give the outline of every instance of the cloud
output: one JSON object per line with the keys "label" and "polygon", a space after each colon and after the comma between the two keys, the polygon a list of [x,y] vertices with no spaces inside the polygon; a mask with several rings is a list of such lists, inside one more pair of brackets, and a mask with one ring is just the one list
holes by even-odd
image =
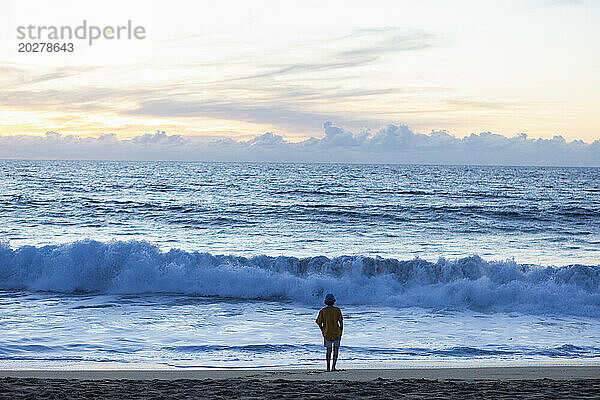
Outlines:
{"label": "cloud", "polygon": [[[385,121],[380,118],[366,120],[367,113],[362,111],[366,102],[381,104],[391,108],[382,110],[385,114],[405,112],[396,108],[398,96],[407,96],[418,99],[425,92],[440,92],[446,89],[412,84],[408,85],[388,79],[373,84],[373,67],[389,55],[408,54],[440,45],[443,39],[431,33],[409,28],[389,27],[358,29],[348,28],[347,33],[323,34],[318,47],[309,39],[299,38],[297,43],[283,46],[273,58],[271,49],[266,53],[251,46],[235,57],[217,58],[211,63],[178,63],[154,64],[149,71],[146,64],[138,73],[139,65],[115,65],[68,67],[49,66],[45,67],[11,63],[0,68],[0,109],[12,111],[32,111],[38,113],[85,113],[90,116],[106,113],[128,120],[144,117],[171,119],[171,123],[190,124],[189,119],[216,119],[265,125],[265,130],[277,128],[296,133],[314,132],[326,120],[334,120],[347,125],[376,127]],[[152,85],[144,77],[152,71]],[[424,110],[420,103],[415,109]],[[52,121],[46,121],[51,130]],[[425,97],[428,104],[432,97]]]}
{"label": "cloud", "polygon": [[415,133],[407,125],[389,125],[373,132],[365,130],[355,134],[330,122],[325,122],[323,137],[314,137],[298,142],[291,142],[281,135],[270,132],[255,137],[249,140],[220,139],[216,140],[209,137],[170,135],[162,131],[137,136],[130,139],[120,139],[114,134],[105,134],[98,137],[85,137],[49,132],[42,136],[20,135],[10,135],[0,136],[0,158],[17,159],[75,159],[243,161],[308,162],[410,163],[431,164],[533,165],[600,166],[600,139],[588,144],[580,140],[568,142],[561,136],[555,136],[551,139],[530,138],[524,133],[512,137],[486,132],[458,138],[445,131],[435,131],[428,134]]}
{"label": "cloud", "polygon": [[189,143],[189,140],[180,135],[168,135],[163,131],[158,131],[153,134],[145,134],[135,137],[130,141],[135,144],[148,144],[171,145],[185,145]]}
{"label": "cloud", "polygon": [[274,147],[279,146],[285,146],[288,144],[282,135],[276,135],[271,132],[268,132],[264,134],[256,137],[244,143],[250,147],[255,146],[270,146]]}
{"label": "cloud", "polygon": [[340,49],[327,54],[328,61],[323,61],[319,58],[311,62],[304,62],[298,63],[290,62],[284,65],[263,65],[264,72],[239,77],[232,80],[255,80],[261,78],[271,79],[283,76],[295,75],[297,76],[308,73],[345,69],[373,64],[381,58],[390,54],[422,50],[438,46],[443,42],[440,38],[432,33],[406,30],[393,27],[388,28],[368,29],[358,29],[348,35],[328,40],[330,47]]}
{"label": "cloud", "polygon": [[105,88],[75,88],[73,89],[66,89],[22,90],[0,89],[0,108],[6,109],[29,110],[37,111],[41,109],[45,111],[63,112],[76,111],[87,111],[104,112],[113,110],[116,106],[127,102],[134,102],[141,98],[151,97],[155,91],[147,89],[131,89],[125,88],[121,89]]}
{"label": "cloud", "polygon": [[404,31],[397,28],[385,28],[381,29],[365,29],[356,31],[352,36],[354,38],[364,36],[375,38],[370,45],[338,52],[338,56],[352,59],[373,60],[385,55],[392,53],[421,50],[431,48],[439,45],[441,41],[437,36],[426,32],[414,32]]}
{"label": "cloud", "polygon": [[[208,117],[218,119],[242,121],[261,124],[271,124],[290,129],[304,128],[304,129],[321,125],[323,121],[338,115],[315,112],[306,110],[289,108],[289,103],[285,104],[250,104],[246,102],[206,100],[193,101],[164,99],[143,101],[138,108],[122,113],[134,116],[155,117]],[[345,118],[344,122],[357,124],[366,122]]]}
{"label": "cloud", "polygon": [[77,67],[64,66],[51,68],[49,72],[40,71],[30,66],[24,66],[12,63],[8,63],[0,69],[2,73],[2,78],[0,78],[0,82],[13,86],[24,86],[56,80],[77,76],[98,69],[98,67],[89,67],[91,66]]}

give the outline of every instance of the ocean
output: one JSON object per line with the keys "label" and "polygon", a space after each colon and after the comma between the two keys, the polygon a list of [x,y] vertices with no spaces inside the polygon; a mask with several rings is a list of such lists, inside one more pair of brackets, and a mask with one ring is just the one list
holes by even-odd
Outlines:
{"label": "ocean", "polygon": [[3,160],[0,169],[0,368],[154,368],[312,367],[325,365],[322,338],[314,321],[326,293],[334,293],[346,320],[338,366],[375,368],[429,366],[600,364],[600,168],[181,162],[38,161]]}

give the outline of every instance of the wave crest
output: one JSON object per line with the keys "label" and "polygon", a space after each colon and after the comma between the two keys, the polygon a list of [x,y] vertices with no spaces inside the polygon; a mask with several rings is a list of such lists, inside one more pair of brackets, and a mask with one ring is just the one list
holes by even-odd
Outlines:
{"label": "wave crest", "polygon": [[320,256],[306,258],[257,256],[252,258],[185,251],[176,249],[164,252],[156,246],[144,241],[116,241],[105,243],[92,240],[85,240],[66,244],[37,247],[25,246],[13,249],[7,244],[0,244],[0,290],[36,290],[69,293],[83,292],[125,294],[154,293],[178,293],[246,299],[287,300],[310,304],[320,303],[325,292],[334,292],[341,304],[374,304],[398,307],[430,307],[436,309],[463,309],[498,312],[518,312],[538,314],[555,313],[586,316],[600,316],[600,266],[573,265],[560,267],[548,267],[519,264],[513,261],[487,261],[475,256],[454,260],[440,259],[435,263],[420,259],[404,260],[351,256],[331,258]]}

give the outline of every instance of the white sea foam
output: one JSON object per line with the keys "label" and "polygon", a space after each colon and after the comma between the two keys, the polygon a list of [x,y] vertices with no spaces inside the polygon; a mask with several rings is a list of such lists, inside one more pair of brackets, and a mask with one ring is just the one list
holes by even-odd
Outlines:
{"label": "white sea foam", "polygon": [[342,304],[381,304],[398,307],[431,307],[437,309],[467,309],[483,311],[600,316],[600,266],[575,265],[558,267],[524,265],[511,261],[487,261],[475,256],[451,261],[442,258],[434,263],[419,259],[405,261],[357,256],[299,258],[258,256],[251,258],[174,250],[164,252],[152,244],[142,241],[116,241],[105,243],[89,239],[68,244],[38,247],[26,246],[12,249],[8,244],[0,244],[0,288],[62,292],[121,293],[179,293],[247,299],[278,299],[309,304],[321,303],[324,293],[333,292]]}

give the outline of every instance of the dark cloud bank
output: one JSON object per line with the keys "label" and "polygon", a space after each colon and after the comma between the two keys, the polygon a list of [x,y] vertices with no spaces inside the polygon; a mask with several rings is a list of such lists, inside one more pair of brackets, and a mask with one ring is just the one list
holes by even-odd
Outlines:
{"label": "dark cloud bank", "polygon": [[511,138],[488,132],[457,138],[444,131],[435,131],[429,134],[414,133],[405,125],[390,125],[375,132],[364,131],[356,134],[327,122],[324,126],[325,135],[319,139],[313,137],[298,143],[289,142],[282,136],[268,132],[247,141],[238,141],[231,139],[214,139],[168,134],[158,131],[152,134],[145,134],[129,139],[119,139],[113,134],[106,134],[96,138],[87,138],[50,132],[42,136],[14,135],[0,136],[0,158],[19,159],[94,159],[117,160],[173,160],[319,162],[398,163],[510,165],[587,166],[600,166],[600,139],[588,144],[580,140],[568,142],[561,136],[556,136],[551,139],[530,139],[524,133]]}

